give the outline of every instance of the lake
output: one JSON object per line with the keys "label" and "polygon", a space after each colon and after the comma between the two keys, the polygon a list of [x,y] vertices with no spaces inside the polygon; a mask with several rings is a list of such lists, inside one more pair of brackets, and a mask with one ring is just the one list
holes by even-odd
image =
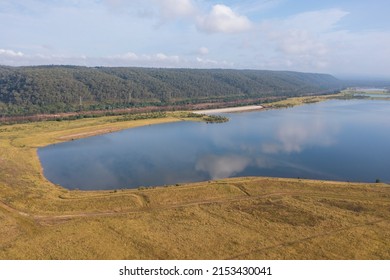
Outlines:
{"label": "lake", "polygon": [[38,153],[46,178],[54,183],[70,189],[96,190],[105,189],[136,188],[142,186],[158,186],[241,176],[263,176],[301,178],[363,182],[374,182],[378,179],[383,182],[390,182],[390,102],[378,100],[332,100],[290,108],[226,114],[230,119],[228,123],[212,124],[187,121],[134,128],[118,132],[52,145],[39,149]]}

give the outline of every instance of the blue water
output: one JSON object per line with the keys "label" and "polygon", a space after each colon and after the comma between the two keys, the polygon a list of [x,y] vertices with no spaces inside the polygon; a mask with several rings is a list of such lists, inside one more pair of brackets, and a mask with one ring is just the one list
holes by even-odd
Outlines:
{"label": "blue water", "polygon": [[230,122],[219,124],[209,124],[198,122],[180,122],[141,127],[40,148],[38,152],[46,177],[51,181],[67,188],[88,190],[130,188],[164,185],[240,176],[268,176],[366,182],[374,182],[377,178],[384,182],[390,182],[390,101],[372,100],[334,100],[284,109],[228,114]]}

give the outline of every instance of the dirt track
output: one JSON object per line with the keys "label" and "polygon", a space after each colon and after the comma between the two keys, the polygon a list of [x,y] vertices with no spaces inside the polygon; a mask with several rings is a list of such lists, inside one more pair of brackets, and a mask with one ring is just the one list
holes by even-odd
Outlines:
{"label": "dirt track", "polygon": [[113,211],[91,212],[82,212],[73,214],[53,215],[34,215],[24,212],[18,210],[8,205],[2,201],[0,201],[0,206],[10,212],[26,217],[30,217],[39,223],[44,224],[50,224],[67,220],[75,218],[92,217],[100,217],[122,215],[130,214],[135,213],[140,213],[150,211],[173,209],[177,208],[213,204],[234,202],[275,196],[286,195],[293,195],[297,193],[293,192],[275,192],[277,193],[262,194],[264,195],[249,196],[244,193],[243,196],[238,196],[230,198],[218,199],[201,200],[175,204],[152,207],[145,206],[138,209],[121,211]]}

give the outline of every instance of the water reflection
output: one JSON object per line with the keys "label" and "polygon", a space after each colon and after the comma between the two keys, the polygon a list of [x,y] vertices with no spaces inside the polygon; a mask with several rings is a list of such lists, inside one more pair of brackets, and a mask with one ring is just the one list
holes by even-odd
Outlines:
{"label": "water reflection", "polygon": [[208,173],[211,179],[217,179],[229,177],[233,176],[244,170],[251,162],[251,159],[243,156],[237,155],[215,156],[217,155],[207,155],[202,157],[197,161],[195,166],[195,170],[204,172]]}
{"label": "water reflection", "polygon": [[312,147],[328,147],[336,143],[338,128],[338,124],[326,122],[323,119],[319,118],[315,120],[307,120],[305,123],[287,120],[287,121],[280,124],[276,130],[275,136],[273,142],[266,142],[261,144],[261,151],[267,154],[286,153],[301,153],[304,149]]}
{"label": "water reflection", "polygon": [[235,114],[228,114],[230,122],[221,124],[209,124],[194,122],[181,122],[136,128],[120,132],[50,146],[38,150],[45,176],[53,182],[69,188],[92,189],[100,189],[133,188],[141,186],[154,186],[199,181],[237,176],[266,176],[361,181],[373,182],[377,178],[389,183],[390,152],[388,146],[390,139],[390,102],[361,100],[359,101],[332,101],[287,109]]}

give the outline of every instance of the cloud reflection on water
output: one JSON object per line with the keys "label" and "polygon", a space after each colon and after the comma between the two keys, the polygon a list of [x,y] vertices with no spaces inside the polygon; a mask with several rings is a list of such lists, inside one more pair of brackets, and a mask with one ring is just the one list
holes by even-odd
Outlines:
{"label": "cloud reflection on water", "polygon": [[[221,141],[223,146],[235,146],[235,153],[228,155],[220,155],[210,154],[200,157],[197,161],[194,170],[207,173],[211,179],[216,179],[229,177],[237,175],[242,176],[251,173],[254,169],[259,170],[274,169],[290,169],[293,175],[295,171],[301,174],[314,174],[321,175],[325,177],[332,177],[332,174],[327,174],[304,164],[297,162],[289,156],[290,154],[301,153],[306,149],[313,147],[328,147],[336,144],[337,135],[339,130],[337,123],[323,119],[321,115],[317,115],[311,120],[300,121],[299,119],[282,121],[274,127],[266,132],[271,139],[261,143],[259,148],[259,142],[247,142],[233,145],[239,141],[232,141],[228,139]],[[278,158],[284,153],[287,157]],[[219,140],[223,135],[218,135]]]}
{"label": "cloud reflection on water", "polygon": [[202,171],[208,173],[212,179],[217,179],[229,177],[234,175],[242,171],[251,163],[251,159],[243,156],[233,155],[220,156],[212,155],[208,155],[200,158],[196,163],[195,168],[198,171]]}
{"label": "cloud reflection on water", "polygon": [[335,144],[338,127],[336,124],[331,124],[320,119],[316,119],[314,120],[309,120],[305,122],[289,121],[281,124],[276,130],[275,137],[276,141],[263,143],[261,147],[262,152],[267,154],[288,153],[286,154],[295,153],[299,153],[309,147],[328,147]]}
{"label": "cloud reflection on water", "polygon": [[126,131],[105,135],[109,139],[89,138],[51,146],[39,149],[39,154],[43,164],[45,175],[52,181],[61,185],[85,189],[114,188],[165,185],[238,176],[262,176],[340,180],[349,180],[372,181],[372,178],[380,178],[388,181],[387,171],[384,166],[388,166],[387,150],[389,141],[388,118],[390,108],[387,103],[360,101],[330,101],[322,103],[282,110],[273,110],[235,115],[229,115],[231,121],[223,124],[213,125],[185,122],[143,127]]}

